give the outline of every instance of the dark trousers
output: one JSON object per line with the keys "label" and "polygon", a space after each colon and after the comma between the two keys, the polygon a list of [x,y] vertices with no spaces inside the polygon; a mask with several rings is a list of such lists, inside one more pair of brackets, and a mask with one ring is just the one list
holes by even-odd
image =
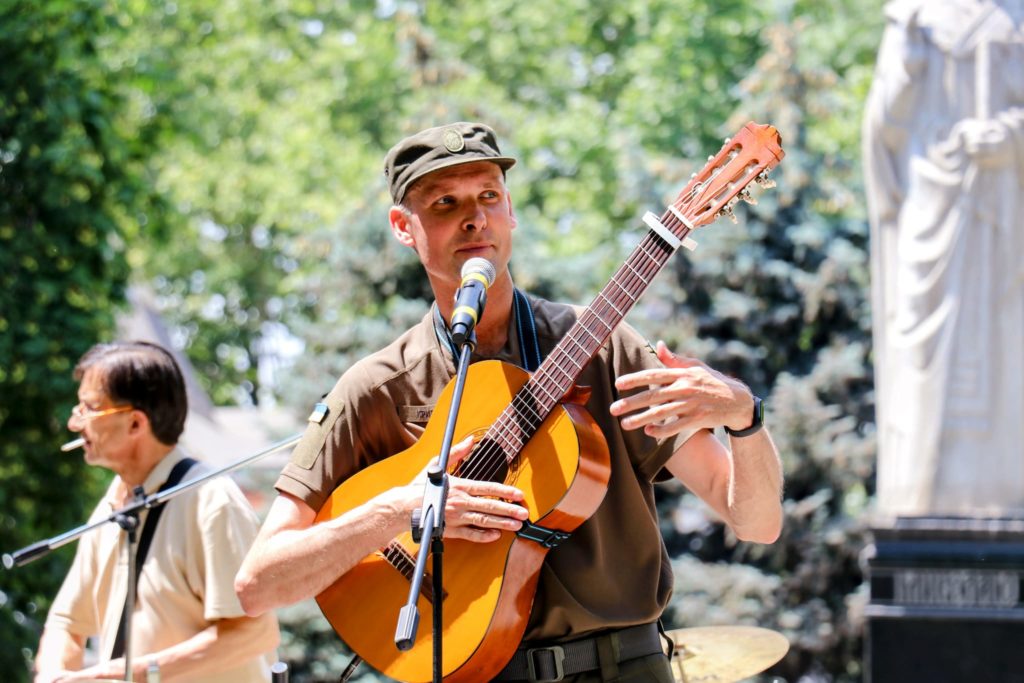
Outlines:
{"label": "dark trousers", "polygon": [[[659,654],[655,654],[617,663],[607,664],[601,669],[597,669],[568,676],[562,679],[563,683],[676,683],[667,656]],[[508,680],[500,683],[509,683]]]}
{"label": "dark trousers", "polygon": [[618,663],[615,667],[617,671],[611,670],[607,671],[597,670],[586,672],[564,679],[567,683],[674,683],[675,679],[671,671],[668,658],[664,655],[654,654]]}

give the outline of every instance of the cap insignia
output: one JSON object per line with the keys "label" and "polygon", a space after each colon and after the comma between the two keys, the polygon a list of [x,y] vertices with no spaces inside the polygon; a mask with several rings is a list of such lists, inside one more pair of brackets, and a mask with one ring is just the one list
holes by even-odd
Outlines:
{"label": "cap insignia", "polygon": [[465,142],[462,135],[454,129],[451,128],[444,131],[443,136],[443,144],[448,151],[454,153],[462,151],[465,147]]}

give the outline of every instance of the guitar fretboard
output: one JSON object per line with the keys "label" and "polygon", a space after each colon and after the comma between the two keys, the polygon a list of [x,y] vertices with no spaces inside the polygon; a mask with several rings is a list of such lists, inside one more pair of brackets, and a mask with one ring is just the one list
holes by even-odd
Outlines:
{"label": "guitar fretboard", "polygon": [[[519,391],[484,436],[484,442],[496,444],[502,452],[505,465],[512,465],[515,458],[554,408],[574,386],[577,378],[607,340],[615,328],[632,308],[673,253],[676,247],[653,231],[649,231],[611,279],[579,317],[570,330],[556,346],[535,373]],[[690,231],[672,212],[666,211],[660,221],[682,240]],[[492,453],[475,453],[470,460],[495,459]],[[476,466],[473,471],[484,471],[488,477],[494,473],[495,467],[483,468]]]}

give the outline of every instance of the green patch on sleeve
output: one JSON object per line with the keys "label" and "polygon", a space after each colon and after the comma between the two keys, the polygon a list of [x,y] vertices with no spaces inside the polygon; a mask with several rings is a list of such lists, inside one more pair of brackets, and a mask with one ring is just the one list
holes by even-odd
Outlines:
{"label": "green patch on sleeve", "polygon": [[326,397],[324,402],[317,402],[308,418],[307,426],[303,437],[291,454],[291,463],[303,469],[310,470],[324,451],[325,444],[330,435],[337,420],[343,414],[343,406],[340,402],[336,405],[332,404],[330,397]]}

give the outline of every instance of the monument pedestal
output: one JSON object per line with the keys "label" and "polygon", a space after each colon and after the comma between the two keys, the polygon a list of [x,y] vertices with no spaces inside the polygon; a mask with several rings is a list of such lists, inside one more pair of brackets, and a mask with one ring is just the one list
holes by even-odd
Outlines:
{"label": "monument pedestal", "polygon": [[871,683],[903,683],[915,681],[1024,683],[1024,519],[985,519],[946,517],[898,518],[890,528],[874,528],[874,554],[869,560],[870,601],[866,614],[866,682]]}

